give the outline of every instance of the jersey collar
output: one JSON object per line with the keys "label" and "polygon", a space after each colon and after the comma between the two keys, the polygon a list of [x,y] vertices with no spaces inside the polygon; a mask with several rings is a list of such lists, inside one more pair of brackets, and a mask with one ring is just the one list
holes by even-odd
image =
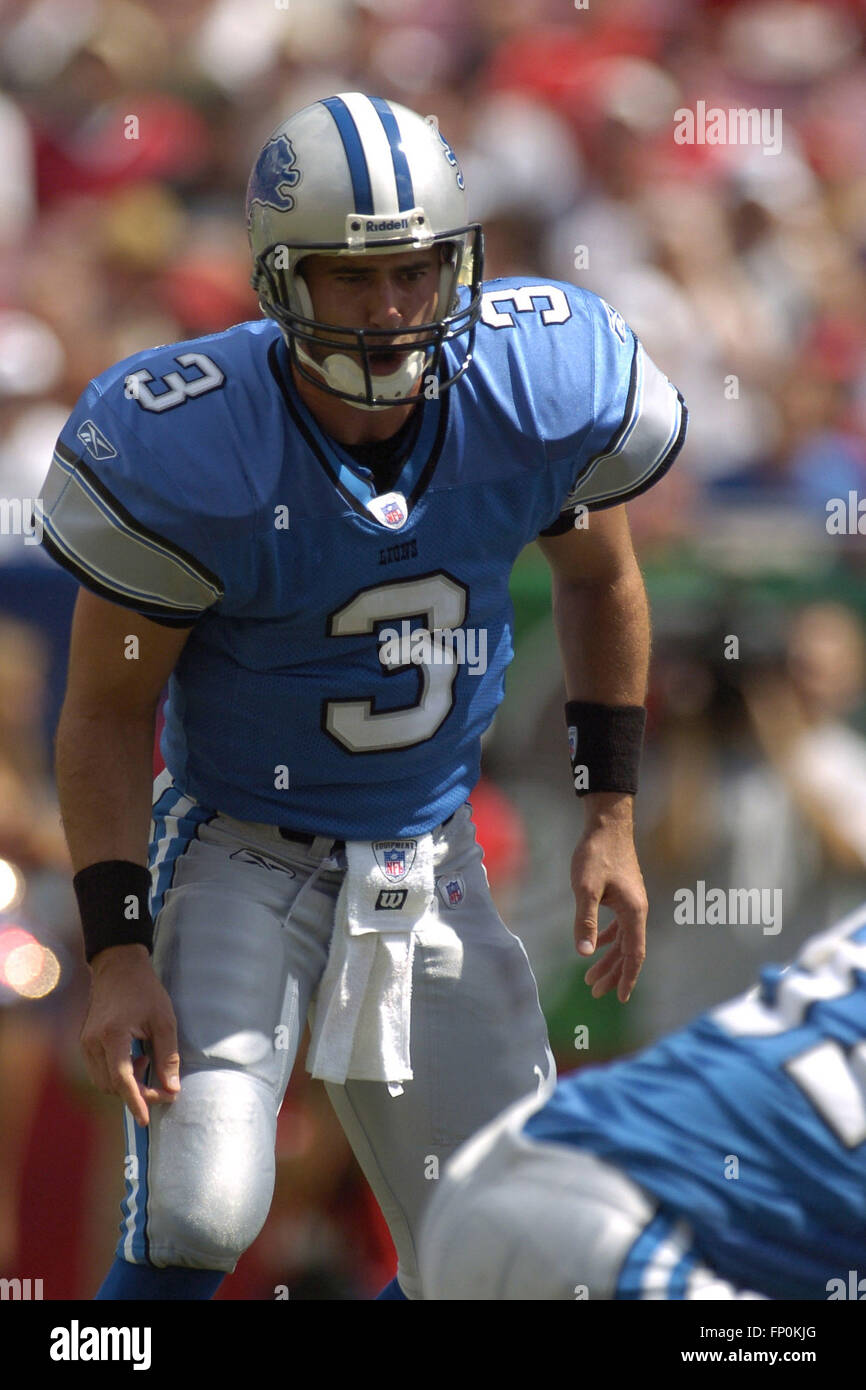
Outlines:
{"label": "jersey collar", "polygon": [[[351,454],[322,429],[299,395],[293,379],[286,345],[281,336],[272,343],[268,353],[270,369],[279,387],[289,413],[297,429],[339,493],[354,511],[387,529],[391,529],[368,509],[368,504],[377,497],[377,489],[370,472],[355,460]],[[449,390],[417,407],[422,413],[421,423],[412,446],[394,483],[394,493],[402,496],[406,502],[407,520],[431,480],[444,440],[449,414]]]}

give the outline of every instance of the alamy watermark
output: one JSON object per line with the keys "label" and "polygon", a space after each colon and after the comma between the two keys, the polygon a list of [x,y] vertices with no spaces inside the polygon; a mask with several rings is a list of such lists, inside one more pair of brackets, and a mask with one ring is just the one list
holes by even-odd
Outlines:
{"label": "alamy watermark", "polygon": [[829,498],[826,503],[826,513],[825,528],[829,535],[866,535],[866,497],[861,497],[856,490],[849,490],[847,498],[837,497]]}
{"label": "alamy watermark", "polygon": [[740,925],[761,926],[765,935],[777,935],[782,927],[782,888],[708,888],[704,880],[698,880],[694,888],[680,888],[674,891],[675,904],[674,920],[677,925]]}
{"label": "alamy watermark", "polygon": [[25,545],[36,545],[41,543],[43,535],[42,499],[35,499],[15,497],[0,497],[0,535],[23,535]]}
{"label": "alamy watermark", "polygon": [[706,101],[698,100],[695,108],[678,108],[674,113],[674,140],[676,144],[743,145],[756,145],[762,147],[764,155],[778,155],[782,149],[782,108],[731,108],[707,107]]}
{"label": "alamy watermark", "polygon": [[465,665],[471,675],[483,675],[487,669],[487,631],[483,628],[417,628],[413,630],[409,620],[402,619],[399,631],[392,627],[382,629],[379,635],[379,657],[381,664],[392,668],[410,666]]}
{"label": "alamy watermark", "polygon": [[848,1300],[853,1301],[866,1301],[866,1277],[860,1277],[859,1271],[850,1269],[847,1272],[847,1279],[841,1277],[831,1278],[825,1285],[828,1301]]}
{"label": "alamy watermark", "polygon": [[134,1370],[148,1370],[151,1365],[152,1329],[147,1326],[81,1326],[76,1318],[68,1326],[60,1325],[52,1329],[49,1356],[53,1361],[118,1361],[131,1362]]}
{"label": "alamy watermark", "polygon": [[19,1278],[0,1278],[0,1301],[43,1301],[43,1279]]}

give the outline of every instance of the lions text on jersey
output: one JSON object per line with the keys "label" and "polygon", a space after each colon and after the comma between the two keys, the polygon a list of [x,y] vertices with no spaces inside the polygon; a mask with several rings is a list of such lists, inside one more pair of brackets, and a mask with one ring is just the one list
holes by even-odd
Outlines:
{"label": "lions text on jersey", "polygon": [[[521,548],[579,505],[591,509],[625,502],[653,484],[677,455],[687,416],[681,399],[610,305],[568,284],[500,280],[486,287],[473,364],[457,386],[438,394],[435,379],[427,381],[419,425],[390,499],[377,501],[372,475],[322,430],[297,394],[280,330],[271,320],[239,324],[218,335],[137,353],[92,381],[61,434],[43,493],[44,546],[93,592],[162,623],[193,628],[170,682],[162,752],[177,786],[199,801],[241,819],[284,824],[347,838],[420,834],[443,822],[463,802],[478,778],[480,737],[500,700],[513,637],[508,575]],[[485,633],[487,662],[461,665],[434,646],[411,661],[379,638],[384,630]]]}

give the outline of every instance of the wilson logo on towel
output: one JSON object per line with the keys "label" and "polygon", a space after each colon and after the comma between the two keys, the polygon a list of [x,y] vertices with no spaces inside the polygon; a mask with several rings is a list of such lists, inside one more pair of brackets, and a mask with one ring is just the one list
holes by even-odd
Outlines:
{"label": "wilson logo on towel", "polygon": [[378,895],[375,905],[375,910],[396,910],[403,907],[408,895],[408,890],[404,889],[397,890],[381,890]]}

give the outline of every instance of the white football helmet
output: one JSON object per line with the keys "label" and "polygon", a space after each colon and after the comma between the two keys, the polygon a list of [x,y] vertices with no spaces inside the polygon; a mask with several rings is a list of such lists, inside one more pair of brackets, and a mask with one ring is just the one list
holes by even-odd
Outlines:
{"label": "white football helmet", "polygon": [[[252,280],[263,312],[281,326],[298,372],[320,388],[363,409],[375,409],[424,399],[411,391],[423,374],[439,374],[443,344],[467,334],[461,364],[438,383],[440,390],[452,385],[470,365],[481,299],[483,248],[480,225],[466,222],[464,181],[457,159],[434,123],[395,103],[357,93],[345,93],[318,101],[287,118],[267,140],[253,168],[247,191],[247,221],[254,266]],[[337,327],[317,320],[300,264],[310,254],[357,256],[423,249],[440,246],[441,268],[435,319],[402,331]],[[399,368],[388,375],[371,373],[370,353],[396,350],[406,352]],[[458,309],[457,292],[459,283],[470,285],[469,303]],[[308,348],[314,343],[322,360],[314,359]]]}

